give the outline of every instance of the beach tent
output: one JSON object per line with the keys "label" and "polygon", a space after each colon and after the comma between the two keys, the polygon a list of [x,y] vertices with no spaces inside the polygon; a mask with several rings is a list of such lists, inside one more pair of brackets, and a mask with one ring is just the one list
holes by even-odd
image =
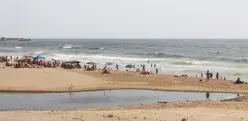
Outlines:
{"label": "beach tent", "polygon": [[39,55],[35,57],[34,60],[46,59],[44,58],[46,57],[43,57]]}
{"label": "beach tent", "polygon": [[88,62],[86,64],[93,65],[97,64],[93,62]]}
{"label": "beach tent", "polygon": [[113,65],[113,63],[112,62],[108,62],[104,65]]}
{"label": "beach tent", "polygon": [[134,65],[129,64],[124,67],[128,68],[134,68]]}
{"label": "beach tent", "polygon": [[67,61],[64,63],[72,63],[70,64],[80,63],[80,61]]}

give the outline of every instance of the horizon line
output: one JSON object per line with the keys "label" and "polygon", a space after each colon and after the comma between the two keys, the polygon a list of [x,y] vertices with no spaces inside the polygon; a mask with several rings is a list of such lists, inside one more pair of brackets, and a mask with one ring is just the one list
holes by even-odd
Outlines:
{"label": "horizon line", "polygon": [[248,39],[248,38],[70,38],[64,37],[66,38],[30,38],[33,39],[141,39],[145,40],[152,39],[160,40],[165,39]]}
{"label": "horizon line", "polygon": [[[90,38],[92,37],[86,38],[81,37],[79,38],[70,37],[72,38],[66,37],[49,37],[51,38],[47,37],[28,37],[27,38],[35,39],[145,39],[143,40],[148,39],[158,39],[156,40],[161,39],[159,40],[164,39],[248,39],[248,36],[247,38],[243,37],[244,38],[238,37],[228,37],[230,38],[224,37],[198,37],[200,38],[192,37],[183,37],[185,38],[181,37],[177,37],[165,38],[138,38],[140,37],[134,38],[136,37],[132,38],[123,38],[125,37],[121,38],[110,38],[112,37],[106,38]],[[7,38],[26,38],[27,37],[23,37],[6,37],[2,36],[2,37]]]}

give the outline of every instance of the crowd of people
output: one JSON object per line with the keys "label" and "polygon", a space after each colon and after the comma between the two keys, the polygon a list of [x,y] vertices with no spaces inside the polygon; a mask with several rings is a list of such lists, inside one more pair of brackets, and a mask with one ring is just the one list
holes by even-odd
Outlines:
{"label": "crowd of people", "polygon": [[[213,78],[213,73],[211,73],[208,69],[206,73],[206,80],[209,80]],[[218,72],[215,74],[215,77],[216,79],[223,79],[226,80],[226,78],[225,77],[222,77],[222,76],[220,77],[220,76]],[[235,81],[235,84],[242,84],[246,82],[240,80],[240,78],[237,78],[237,80]],[[204,77],[203,74],[201,73],[201,76],[202,78]],[[196,75],[197,78],[197,75]],[[220,77],[220,78],[219,77]]]}
{"label": "crowd of people", "polygon": [[[141,73],[140,74],[142,74],[142,75],[150,75],[153,74],[153,71],[152,70],[151,71],[149,71],[146,69],[146,65],[145,64],[141,64],[140,66],[142,69],[141,69]],[[151,64],[149,60],[147,61],[148,64],[150,64],[151,69],[155,68],[155,73],[158,74],[158,69],[156,64],[152,64],[152,63]],[[136,70],[136,72],[140,72],[140,69],[139,68]],[[138,67],[139,67],[139,66]]]}
{"label": "crowd of people", "polygon": [[61,61],[53,59],[54,60],[50,60],[40,59],[36,57],[30,56],[24,56],[21,58],[16,57],[14,58],[11,56],[6,56],[2,57],[1,55],[0,60],[0,62],[4,62],[6,63],[5,66],[13,66],[15,68],[33,68],[38,67],[36,68],[43,67],[54,67],[52,68],[59,67],[61,65]]}
{"label": "crowd of people", "polygon": [[[206,76],[207,81],[208,80],[213,78],[213,73],[208,70],[207,69]],[[218,79],[219,79],[219,77],[220,77],[218,71],[215,75],[215,78]],[[201,72],[201,76],[203,79],[203,74]],[[224,76],[223,79],[226,80],[226,78]],[[220,78],[221,79],[222,79],[222,77]]]}

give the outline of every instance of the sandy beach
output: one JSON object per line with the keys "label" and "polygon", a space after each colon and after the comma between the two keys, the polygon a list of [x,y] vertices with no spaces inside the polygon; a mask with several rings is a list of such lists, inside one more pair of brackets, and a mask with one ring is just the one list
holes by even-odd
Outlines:
{"label": "sandy beach", "polygon": [[[33,69],[29,68],[24,69],[2,68],[0,70],[1,83],[0,88],[2,92],[59,92],[82,91],[88,91],[110,89],[139,89],[162,90],[193,91],[200,92],[198,91],[217,92],[231,92],[248,93],[248,84],[235,85],[231,80],[214,80],[206,81],[205,79],[193,77],[175,77],[172,75],[156,75],[144,76],[134,72],[112,71],[111,74],[102,74],[98,71],[87,71],[75,69],[71,70],[46,68]],[[211,121],[215,120],[222,121],[243,121],[248,120],[248,105],[247,100],[243,100],[240,102],[180,102],[161,104],[138,105],[134,106],[117,107],[100,109],[102,108],[84,110],[76,109],[78,110],[58,111],[4,111],[0,112],[0,120],[11,121],[24,121],[28,120],[43,121],[53,120],[74,121],[94,121],[98,120],[105,121],[121,120],[126,121],[173,121],[198,121]]]}
{"label": "sandy beach", "polygon": [[248,115],[247,117],[248,109],[248,103],[240,102],[241,103],[233,102],[184,102],[180,103],[159,104],[136,106],[120,107],[105,109],[97,109],[81,110],[59,111],[12,111],[0,112],[0,120],[11,121],[25,121],[27,120],[44,121],[54,120],[73,121],[119,121],[117,120],[124,121],[244,121],[248,120]]}
{"label": "sandy beach", "polygon": [[227,92],[248,93],[248,84],[242,84],[238,85],[229,80],[219,80],[213,79],[207,82],[205,78],[187,77],[175,77],[172,75],[140,75],[134,72],[112,71],[111,74],[102,74],[98,71],[85,71],[81,69],[75,69],[71,70],[47,68],[27,68],[23,69],[5,68],[0,68],[0,74],[1,80],[0,91],[5,92],[57,92],[80,91],[89,91],[109,89],[140,89],[163,90],[190,91],[203,92]]}

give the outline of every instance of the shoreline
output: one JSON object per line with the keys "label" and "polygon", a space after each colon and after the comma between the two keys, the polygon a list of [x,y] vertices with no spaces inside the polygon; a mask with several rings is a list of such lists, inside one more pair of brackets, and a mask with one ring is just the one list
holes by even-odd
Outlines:
{"label": "shoreline", "polygon": [[230,91],[212,91],[214,90],[210,91],[200,90],[201,91],[193,90],[179,90],[163,89],[146,88],[115,88],[111,87],[113,88],[106,88],[90,89],[73,90],[69,91],[71,90],[50,90],[52,91],[46,90],[0,90],[0,93],[16,93],[16,94],[20,93],[33,94],[38,93],[36,94],[43,93],[66,93],[81,92],[85,92],[100,91],[117,90],[143,90],[156,91],[160,91],[177,92],[189,92],[202,93],[206,92],[213,93],[233,93],[244,94],[248,94],[248,92],[244,92]]}

